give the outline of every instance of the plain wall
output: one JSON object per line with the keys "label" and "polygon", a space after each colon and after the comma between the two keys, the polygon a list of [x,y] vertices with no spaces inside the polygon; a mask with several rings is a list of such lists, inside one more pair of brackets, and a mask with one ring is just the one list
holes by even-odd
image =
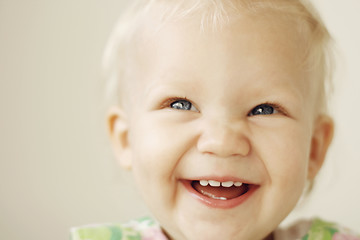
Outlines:
{"label": "plain wall", "polygon": [[[25,239],[30,240],[49,239],[56,240],[67,239],[69,227],[90,223],[124,221],[147,214],[146,209],[139,199],[129,174],[120,169],[113,157],[106,134],[105,121],[106,106],[103,101],[101,66],[102,50],[113,26],[126,1],[104,0],[31,0],[0,0],[0,190],[0,239]],[[357,147],[360,142],[360,80],[360,27],[360,2],[356,0],[317,0],[316,4],[338,45],[341,65],[337,77],[336,93],[331,110],[335,116],[336,124],[335,140],[324,168],[318,180],[318,184],[308,202],[288,218],[288,222],[300,216],[317,216],[337,221],[360,232],[360,173],[360,159]]]}

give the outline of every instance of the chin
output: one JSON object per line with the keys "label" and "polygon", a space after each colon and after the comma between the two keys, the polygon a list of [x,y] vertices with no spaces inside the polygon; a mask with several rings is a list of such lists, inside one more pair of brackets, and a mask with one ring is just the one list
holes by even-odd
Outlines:
{"label": "chin", "polygon": [[187,224],[187,226],[182,229],[178,229],[179,234],[175,234],[173,239],[180,240],[217,240],[221,239],[228,240],[258,240],[265,239],[270,233],[265,232],[253,229],[248,226],[242,230],[238,224],[221,222],[221,218],[217,219],[214,219],[211,223],[207,222],[200,223],[192,222]]}

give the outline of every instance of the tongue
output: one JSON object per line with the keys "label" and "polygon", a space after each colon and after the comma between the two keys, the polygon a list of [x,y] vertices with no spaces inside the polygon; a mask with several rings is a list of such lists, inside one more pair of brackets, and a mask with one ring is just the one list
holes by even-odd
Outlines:
{"label": "tongue", "polygon": [[204,195],[213,198],[226,200],[224,199],[230,199],[235,198],[240,196],[248,191],[248,185],[246,184],[241,185],[243,186],[238,187],[234,186],[230,187],[226,187],[218,186],[220,187],[204,186],[200,185],[199,181],[193,181],[192,184],[193,188],[200,193]]}

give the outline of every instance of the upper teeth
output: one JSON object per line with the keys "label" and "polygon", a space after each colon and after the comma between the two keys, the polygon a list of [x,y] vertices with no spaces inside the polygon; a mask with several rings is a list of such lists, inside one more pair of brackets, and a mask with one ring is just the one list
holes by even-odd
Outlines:
{"label": "upper teeth", "polygon": [[233,185],[237,187],[239,187],[243,184],[240,182],[235,182],[231,181],[221,182],[213,180],[200,180],[200,185],[205,186],[209,185],[213,187],[219,187],[220,185],[224,187],[232,187]]}

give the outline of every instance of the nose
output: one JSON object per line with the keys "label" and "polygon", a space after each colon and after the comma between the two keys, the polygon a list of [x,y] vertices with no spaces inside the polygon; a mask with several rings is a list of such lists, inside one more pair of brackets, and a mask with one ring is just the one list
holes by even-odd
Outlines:
{"label": "nose", "polygon": [[198,150],[202,153],[205,153],[215,155],[219,157],[223,157],[240,156],[238,155],[244,156],[249,155],[251,148],[250,142],[247,136],[247,128],[245,123],[237,122],[213,121],[208,121],[202,126],[203,130],[201,135],[198,140],[197,145]]}

